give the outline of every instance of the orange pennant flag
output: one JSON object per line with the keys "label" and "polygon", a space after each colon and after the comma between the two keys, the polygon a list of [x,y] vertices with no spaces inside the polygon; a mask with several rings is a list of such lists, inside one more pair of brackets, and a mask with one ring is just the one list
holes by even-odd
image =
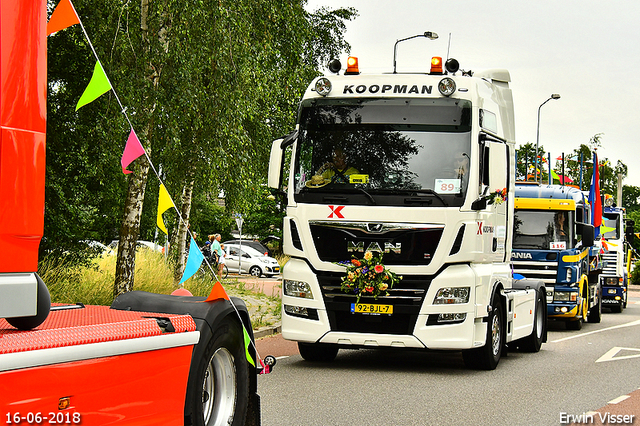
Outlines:
{"label": "orange pennant flag", "polygon": [[213,287],[210,294],[206,300],[204,301],[207,302],[211,302],[216,300],[223,299],[229,300],[229,298],[220,282],[218,281],[217,280]]}
{"label": "orange pennant flag", "polygon": [[80,23],[78,16],[70,0],[61,0],[58,4],[53,12],[47,25],[47,35],[49,35],[73,25]]}

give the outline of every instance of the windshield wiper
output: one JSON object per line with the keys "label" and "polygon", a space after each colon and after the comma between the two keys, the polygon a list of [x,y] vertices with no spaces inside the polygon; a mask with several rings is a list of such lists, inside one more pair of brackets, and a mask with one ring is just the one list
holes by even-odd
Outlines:
{"label": "windshield wiper", "polygon": [[431,199],[423,196],[426,195],[433,196],[437,198],[445,207],[448,207],[448,203],[436,192],[430,189],[421,189],[423,190],[411,192],[411,198],[405,198],[405,204],[424,203],[428,201],[428,204],[431,204]]}
{"label": "windshield wiper", "polygon": [[[350,188],[345,192],[350,192],[357,191],[363,193],[367,198],[373,205],[377,205],[377,203],[375,199],[367,191],[362,188],[357,188],[353,187],[355,188]],[[325,196],[322,201],[333,201],[338,200],[341,202],[346,202],[348,198],[337,195],[333,195],[335,196]]]}
{"label": "windshield wiper", "polygon": [[371,194],[368,193],[365,189],[359,187],[353,188],[363,193],[371,202],[373,205],[377,205],[377,203],[376,201]]}

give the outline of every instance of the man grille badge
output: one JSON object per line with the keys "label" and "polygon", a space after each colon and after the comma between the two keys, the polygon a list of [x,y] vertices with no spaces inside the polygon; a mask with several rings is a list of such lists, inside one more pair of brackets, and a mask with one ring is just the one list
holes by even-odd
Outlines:
{"label": "man grille badge", "polygon": [[382,232],[383,228],[383,224],[379,223],[367,223],[366,226],[367,231],[370,232],[374,233],[378,233]]}

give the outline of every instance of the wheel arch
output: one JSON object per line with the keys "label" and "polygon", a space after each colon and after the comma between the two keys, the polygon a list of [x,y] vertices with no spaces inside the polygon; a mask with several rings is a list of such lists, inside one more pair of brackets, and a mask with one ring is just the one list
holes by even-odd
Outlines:
{"label": "wheel arch", "polygon": [[[221,299],[205,303],[205,297],[163,295],[141,291],[132,291],[118,296],[111,305],[112,309],[173,314],[187,314],[191,315],[200,334],[199,343],[194,347],[191,364],[202,357],[206,350],[207,344],[213,336],[216,329],[225,318],[233,318],[243,324],[252,342],[255,341],[249,313],[245,303],[241,298],[231,297],[229,301]],[[250,372],[249,377],[250,386],[249,391],[251,405],[253,400],[259,406],[259,398],[257,394],[257,368],[259,363],[255,349],[255,345],[249,345],[249,353],[253,359],[255,366],[249,365]],[[195,369],[191,368],[189,374],[189,381],[195,380]],[[188,404],[185,404],[185,421],[190,418],[192,413],[188,412]],[[194,390],[188,386],[186,400],[189,401]]]}
{"label": "wheel arch", "polygon": [[543,324],[544,328],[542,341],[546,343],[547,342],[548,322],[547,304],[546,293],[546,286],[544,282],[539,280],[527,279],[523,279],[519,280],[514,280],[512,287],[514,289],[526,290],[527,289],[535,289],[537,292],[542,294],[543,312]]}

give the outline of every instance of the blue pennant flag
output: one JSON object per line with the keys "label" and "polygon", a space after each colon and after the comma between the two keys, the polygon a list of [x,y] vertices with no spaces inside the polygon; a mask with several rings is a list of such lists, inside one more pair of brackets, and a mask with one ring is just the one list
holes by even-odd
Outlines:
{"label": "blue pennant flag", "polygon": [[191,238],[189,252],[183,276],[179,284],[181,284],[191,277],[191,276],[197,272],[201,265],[204,259],[204,257],[201,251],[192,236]]}

